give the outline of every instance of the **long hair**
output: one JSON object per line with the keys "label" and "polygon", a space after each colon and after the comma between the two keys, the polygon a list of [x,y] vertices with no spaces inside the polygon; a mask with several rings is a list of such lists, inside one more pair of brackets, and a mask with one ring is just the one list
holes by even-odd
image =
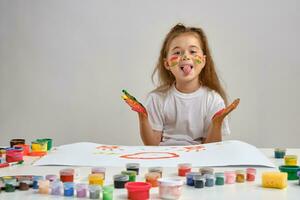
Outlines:
{"label": "long hair", "polygon": [[206,63],[204,67],[199,75],[199,80],[201,85],[209,88],[216,91],[223,99],[226,106],[228,102],[227,97],[225,91],[221,85],[220,81],[216,72],[215,67],[209,48],[206,36],[204,32],[201,28],[191,27],[187,27],[180,23],[173,27],[167,35],[164,41],[161,49],[159,58],[155,68],[152,74],[152,81],[155,82],[154,79],[156,73],[158,73],[158,87],[153,91],[163,92],[167,91],[172,85],[175,81],[175,77],[164,67],[164,62],[167,57],[167,55],[171,41],[178,36],[184,33],[191,33],[196,34],[199,38],[203,53],[206,55]]}

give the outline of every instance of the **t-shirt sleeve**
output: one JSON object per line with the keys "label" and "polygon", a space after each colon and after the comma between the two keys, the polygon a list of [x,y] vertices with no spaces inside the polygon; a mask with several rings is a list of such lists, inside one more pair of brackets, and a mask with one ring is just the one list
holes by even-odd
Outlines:
{"label": "t-shirt sleeve", "polygon": [[153,130],[159,131],[163,131],[163,106],[162,97],[158,94],[154,93],[150,93],[147,98],[146,101],[145,107],[147,109],[149,122]]}
{"label": "t-shirt sleeve", "polygon": [[[211,91],[211,93],[208,98],[207,103],[207,114],[205,118],[205,125],[204,127],[205,131],[204,132],[206,138],[208,130],[210,123],[211,125],[211,120],[215,113],[224,108],[225,108],[225,104],[223,99],[217,92],[213,91]],[[230,131],[228,121],[228,116],[226,116],[223,121],[221,131],[222,135],[229,135],[230,133]]]}

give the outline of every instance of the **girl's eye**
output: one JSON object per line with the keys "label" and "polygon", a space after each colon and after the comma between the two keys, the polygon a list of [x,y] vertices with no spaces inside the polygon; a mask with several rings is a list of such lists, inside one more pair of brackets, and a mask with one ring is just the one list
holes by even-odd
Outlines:
{"label": "girl's eye", "polygon": [[194,50],[191,50],[190,53],[192,54],[196,54],[198,52]]}
{"label": "girl's eye", "polygon": [[178,51],[176,52],[174,52],[173,55],[180,55],[180,52]]}

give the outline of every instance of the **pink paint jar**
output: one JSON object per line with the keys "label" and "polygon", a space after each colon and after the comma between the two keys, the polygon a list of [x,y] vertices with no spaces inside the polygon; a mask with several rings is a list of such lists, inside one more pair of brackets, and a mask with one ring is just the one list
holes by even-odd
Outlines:
{"label": "pink paint jar", "polygon": [[171,178],[161,178],[163,179],[158,179],[159,185],[159,197],[163,199],[165,199],[176,200],[180,198],[182,192],[183,182],[181,179]]}
{"label": "pink paint jar", "polygon": [[254,168],[248,168],[246,169],[247,177],[247,181],[255,181],[256,169]]}
{"label": "pink paint jar", "polygon": [[23,150],[21,149],[15,150],[17,149],[9,149],[11,150],[7,150],[6,153],[6,162],[10,163],[11,162],[16,162],[23,161]]}
{"label": "pink paint jar", "polygon": [[151,184],[150,183],[140,182],[127,182],[125,185],[125,187],[128,191],[128,199],[133,200],[146,200],[150,198],[150,193],[149,193],[151,186]]}
{"label": "pink paint jar", "polygon": [[178,176],[187,176],[185,175],[189,172],[191,172],[191,164],[189,163],[181,163],[179,164],[178,165]]}
{"label": "pink paint jar", "polygon": [[236,173],[233,171],[226,171],[224,172],[225,180],[226,185],[227,184],[231,184],[235,183],[236,177]]}

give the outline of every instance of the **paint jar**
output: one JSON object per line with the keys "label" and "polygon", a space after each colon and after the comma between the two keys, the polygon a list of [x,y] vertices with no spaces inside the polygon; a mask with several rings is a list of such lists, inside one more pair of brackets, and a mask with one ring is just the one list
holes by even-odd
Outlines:
{"label": "paint jar", "polygon": [[225,181],[225,177],[223,172],[218,172],[216,173],[215,174],[215,185],[224,185]]}
{"label": "paint jar", "polygon": [[190,186],[194,186],[194,176],[198,175],[202,175],[198,172],[190,172],[186,174],[186,184]]}
{"label": "paint jar", "polygon": [[182,163],[178,164],[178,176],[186,176],[187,173],[191,172],[192,165],[189,163]]}
{"label": "paint jar", "polygon": [[8,192],[14,192],[16,188],[17,184],[17,179],[13,176],[4,176],[6,177],[2,177],[2,179],[4,183],[5,191]]}
{"label": "paint jar", "polygon": [[299,180],[298,184],[300,185],[300,170],[299,172],[298,170],[297,175],[299,179]]}
{"label": "paint jar", "polygon": [[148,172],[156,172],[160,173],[160,179],[162,176],[163,172],[163,168],[161,167],[150,167],[149,169],[148,167]]}
{"label": "paint jar", "polygon": [[199,169],[199,171],[201,174],[203,176],[207,174],[209,174],[213,175],[214,173],[214,169],[209,167],[203,167]]}
{"label": "paint jar", "polygon": [[134,171],[122,171],[121,174],[128,175],[129,177],[129,182],[135,182],[136,180],[136,176],[137,174],[136,173],[138,172]]}
{"label": "paint jar", "polygon": [[128,199],[133,200],[145,200],[149,199],[150,196],[149,193],[151,186],[151,184],[150,183],[140,182],[127,182],[125,185],[126,190],[127,188],[128,194]]}
{"label": "paint jar", "polygon": [[50,181],[51,182],[56,181],[58,179],[57,175],[51,174],[47,175],[46,175],[45,179]]}
{"label": "paint jar", "polygon": [[105,179],[105,175],[106,169],[105,167],[94,167],[91,169],[91,173],[94,174],[102,174],[103,178],[104,179]]}
{"label": "paint jar", "polygon": [[286,172],[288,175],[288,180],[298,180],[297,172],[300,171],[300,167],[298,166],[282,165],[283,166],[279,166],[279,170],[282,172]]}
{"label": "paint jar", "polygon": [[280,159],[284,158],[284,157],[286,153],[286,149],[284,148],[275,148],[274,151],[274,156],[276,159]]}
{"label": "paint jar", "polygon": [[113,176],[114,183],[114,187],[117,188],[124,188],[126,183],[129,181],[129,176],[127,175],[122,174],[118,174]]}
{"label": "paint jar", "polygon": [[136,171],[137,175],[139,175],[139,170],[140,164],[138,163],[127,163],[126,166],[126,170],[129,171]]}
{"label": "paint jar", "polygon": [[206,174],[204,175],[205,179],[205,186],[208,187],[213,187],[215,182],[215,176],[211,174]]}
{"label": "paint jar", "polygon": [[30,150],[30,145],[26,144],[18,144],[13,146],[15,147],[13,148],[21,148],[22,150],[23,156],[27,156],[29,154]]}
{"label": "paint jar", "polygon": [[236,170],[236,182],[239,183],[244,183],[245,181],[245,171],[243,170]]}
{"label": "paint jar", "polygon": [[159,185],[159,197],[163,199],[165,199],[176,200],[180,198],[182,191],[183,182],[181,179],[171,178],[161,178],[163,179],[158,179]]}
{"label": "paint jar", "polygon": [[61,181],[57,180],[55,181],[54,181],[50,183],[51,191],[51,195],[62,195],[63,187],[63,183]]}
{"label": "paint jar", "polygon": [[43,143],[46,142],[47,144],[47,151],[51,150],[52,148],[52,142],[53,140],[49,138],[45,138],[41,139],[38,139],[35,141]]}
{"label": "paint jar", "polygon": [[103,186],[103,195],[102,200],[113,200],[113,186],[111,185],[107,185],[109,186]]}
{"label": "paint jar", "polygon": [[23,161],[23,150],[21,149],[9,149],[11,150],[7,150],[6,153],[6,162],[10,163],[11,162],[16,162]]}
{"label": "paint jar", "polygon": [[47,150],[47,142],[43,142],[33,141],[31,144],[31,148],[32,152],[46,152]]}
{"label": "paint jar", "polygon": [[42,176],[33,176],[32,180],[33,180],[32,188],[34,189],[38,189],[39,188],[38,183],[39,180],[43,180],[45,178]]}
{"label": "paint jar", "polygon": [[73,182],[74,180],[74,174],[75,170],[70,168],[65,168],[67,169],[61,169],[59,173],[60,173],[60,180],[63,182]]}
{"label": "paint jar", "polygon": [[89,198],[92,199],[99,199],[100,197],[101,187],[98,185],[89,185]]}
{"label": "paint jar", "polygon": [[88,176],[89,184],[92,185],[96,185],[103,186],[104,182],[103,175],[101,174],[91,174]]}
{"label": "paint jar", "polygon": [[10,141],[10,145],[11,149],[14,145],[22,144],[25,144],[25,139],[11,139]]}
{"label": "paint jar", "polygon": [[199,174],[200,175],[197,175],[193,176],[194,183],[194,187],[197,188],[203,188],[205,184],[205,177],[203,177],[203,176]]}
{"label": "paint jar", "polygon": [[285,165],[290,166],[296,166],[297,164],[297,155],[286,155],[285,157],[284,155]]}
{"label": "paint jar", "polygon": [[11,181],[9,181],[5,183],[5,191],[8,192],[15,192],[16,187],[11,183],[9,182]]}
{"label": "paint jar", "polygon": [[152,187],[158,187],[158,179],[161,178],[161,174],[158,172],[149,172],[145,174],[145,180],[146,182],[151,184]]}
{"label": "paint jar", "polygon": [[39,191],[37,191],[41,194],[47,194],[49,193],[50,181],[48,180],[38,180]]}
{"label": "paint jar", "polygon": [[87,195],[87,191],[88,187],[87,184],[82,183],[78,183],[75,185],[76,191],[76,197],[81,198],[85,198]]}
{"label": "paint jar", "polygon": [[247,177],[247,181],[255,181],[256,171],[256,169],[254,168],[248,168],[246,169]]}
{"label": "paint jar", "polygon": [[19,190],[24,191],[29,190],[30,181],[28,180],[22,180],[20,181],[19,182]]}
{"label": "paint jar", "polygon": [[225,183],[227,184],[231,184],[235,183],[236,177],[236,175],[234,171],[226,171],[224,172],[225,178]]}
{"label": "paint jar", "polygon": [[64,196],[74,196],[74,183],[72,182],[65,182],[63,183],[64,191]]}

